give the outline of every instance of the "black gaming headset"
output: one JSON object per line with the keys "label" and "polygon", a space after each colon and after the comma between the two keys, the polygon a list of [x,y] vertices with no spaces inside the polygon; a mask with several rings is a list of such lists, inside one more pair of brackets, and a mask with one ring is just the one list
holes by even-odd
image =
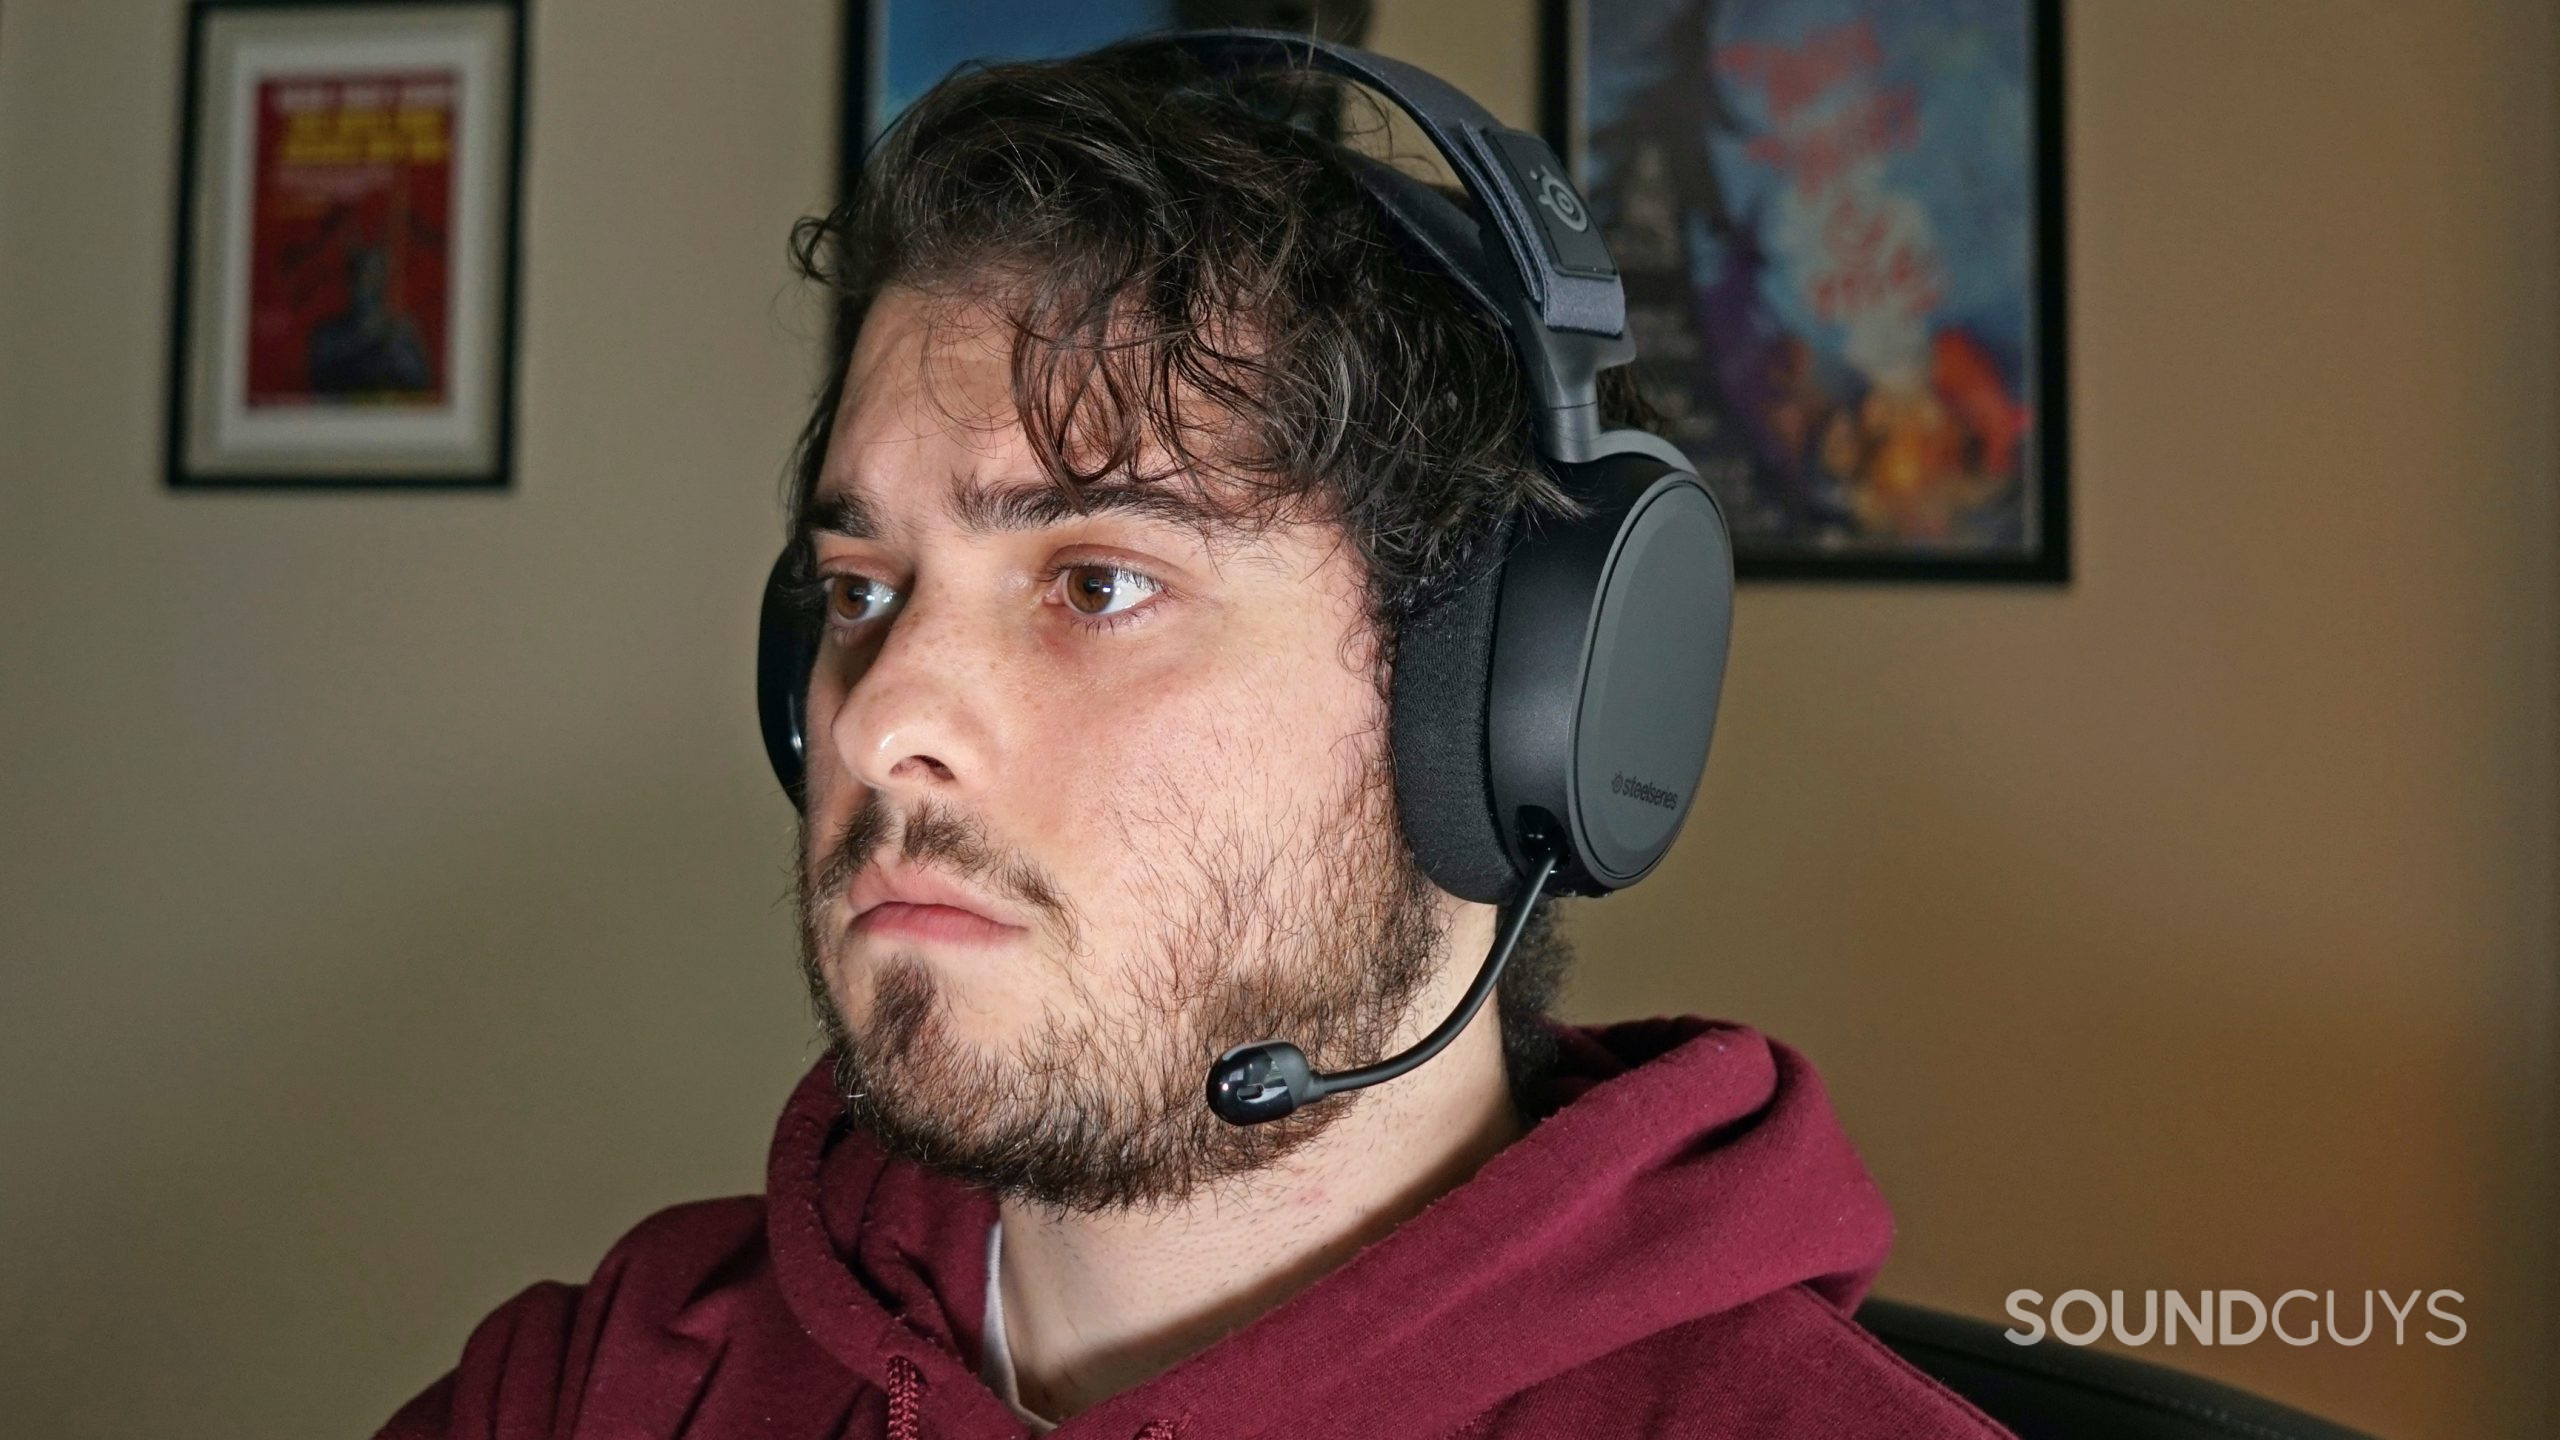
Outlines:
{"label": "black gaming headset", "polygon": [[[1236,1047],[1211,1066],[1206,1093],[1213,1110],[1234,1124],[1273,1120],[1313,1100],[1405,1074],[1455,1038],[1492,992],[1540,894],[1604,895],[1642,879],[1672,845],[1694,799],[1711,741],[1728,644],[1733,587],[1729,537],[1720,509],[1681,451],[1651,433],[1599,427],[1596,374],[1635,358],[1618,273],[1585,203],[1550,148],[1536,136],[1506,127],[1456,88],[1408,64],[1300,35],[1224,29],[1161,37],[1221,74],[1271,68],[1310,69],[1367,85],[1411,117],[1464,185],[1469,205],[1356,150],[1343,151],[1395,230],[1434,260],[1509,333],[1531,391],[1539,463],[1585,511],[1578,518],[1521,517],[1507,534],[1499,562],[1414,618],[1399,637],[1391,694],[1391,744],[1403,830],[1425,875],[1456,897],[1507,906],[1495,945],[1459,1007],[1410,1050],[1353,1071],[1315,1073],[1296,1046],[1276,1041]],[[767,755],[795,806],[803,801],[805,699],[823,624],[796,596],[797,544],[776,560],[764,597],[758,658],[758,701]]]}

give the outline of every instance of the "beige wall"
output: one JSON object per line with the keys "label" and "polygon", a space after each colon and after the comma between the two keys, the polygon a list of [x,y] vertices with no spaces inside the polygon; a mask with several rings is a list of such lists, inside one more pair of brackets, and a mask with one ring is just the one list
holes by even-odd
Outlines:
{"label": "beige wall", "polygon": [[[811,325],[780,264],[789,220],[827,195],[834,4],[538,0],[533,45],[519,488],[505,497],[166,495],[156,477],[180,11],[175,4],[7,0],[0,39],[0,1015],[0,1430],[65,1437],[360,1434],[452,1357],[472,1320],[532,1277],[578,1277],[636,1216],[671,1199],[754,1187],[771,1111],[808,1052],[782,912],[788,831],[749,724],[749,611],[775,529],[772,495],[809,372]],[[2181,1350],[2177,1359],[2398,1436],[2545,1433],[2553,1413],[2531,1374],[2559,1346],[2552,1133],[2560,677],[2554,19],[2540,1],[2083,0],[2072,7],[2073,410],[2080,579],[2067,590],[1752,587],[1743,599],[1727,719],[1699,821],[1658,881],[1584,915],[1579,1015],[1695,1009],[1755,1020],[1814,1054],[1903,1219],[1888,1291],[1992,1313],[2012,1287],[2455,1287],[2471,1297],[2462,1347]],[[1529,5],[1390,0],[1378,38],[1527,119]]]}

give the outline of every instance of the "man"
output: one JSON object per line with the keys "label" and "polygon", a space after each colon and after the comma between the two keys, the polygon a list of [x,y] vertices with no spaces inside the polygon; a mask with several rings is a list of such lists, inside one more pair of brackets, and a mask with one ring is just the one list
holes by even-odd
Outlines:
{"label": "man", "polygon": [[481,1325],[457,1368],[393,1419],[388,1437],[1098,1436],[1995,1435],[1996,1426],[1886,1353],[1845,1317],[1882,1262],[1890,1221],[1801,1059],[1745,1029],[1683,1019],[1576,1031],[1545,1019],[1566,954],[1540,916],[1499,998],[1433,1061],[1399,1080],[1247,1129],[1217,1119],[1201,1093],[1206,1064],[1234,1044],[1286,1037],[1328,1071],[1393,1054],[1450,1012],[1494,938],[1494,911],[1434,887],[1402,832],[1385,728],[1398,634],[1519,516],[1567,503],[1531,464],[1524,387],[1502,332],[1396,243],[1337,148],[1281,117],[1321,113],[1297,76],[1237,87],[1145,46],[957,76],[920,100],[872,158],[848,206],[801,231],[801,261],[840,295],[840,355],[807,431],[793,505],[799,567],[824,629],[807,687],[800,892],[804,969],[831,1048],[785,1107],[763,1196],[679,1207],[641,1224],[582,1287],[534,1286]]}

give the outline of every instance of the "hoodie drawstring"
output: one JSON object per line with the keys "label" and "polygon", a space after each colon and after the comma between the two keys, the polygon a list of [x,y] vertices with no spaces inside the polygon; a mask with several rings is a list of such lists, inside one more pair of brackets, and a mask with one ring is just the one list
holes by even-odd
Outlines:
{"label": "hoodie drawstring", "polygon": [[[887,1363],[887,1440],[920,1440],[919,1424],[921,1395],[924,1388],[922,1372],[914,1362],[904,1356],[891,1356]],[[1172,1422],[1160,1418],[1151,1420],[1139,1430],[1133,1440],[1179,1440],[1178,1430]]]}
{"label": "hoodie drawstring", "polygon": [[923,1378],[920,1368],[906,1356],[892,1356],[888,1361],[888,1399],[887,1440],[919,1440],[918,1425]]}

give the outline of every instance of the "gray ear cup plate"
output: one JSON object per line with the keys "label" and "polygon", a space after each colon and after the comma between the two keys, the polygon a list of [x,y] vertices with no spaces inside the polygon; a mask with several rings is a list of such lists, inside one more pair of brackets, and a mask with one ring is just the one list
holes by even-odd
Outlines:
{"label": "gray ear cup plate", "polygon": [[1628,515],[1602,583],[1574,737],[1574,828],[1582,857],[1593,877],[1615,887],[1633,882],[1651,869],[1675,839],[1695,796],[1711,742],[1729,638],[1730,565],[1724,528],[1710,496],[1694,482],[1658,486]]}
{"label": "gray ear cup plate", "polygon": [[1409,623],[1400,637],[1391,694],[1393,762],[1404,831],[1425,874],[1444,890],[1470,901],[1493,904],[1509,899],[1521,883],[1495,822],[1489,790],[1486,722],[1489,673],[1502,576],[1496,567]]}

